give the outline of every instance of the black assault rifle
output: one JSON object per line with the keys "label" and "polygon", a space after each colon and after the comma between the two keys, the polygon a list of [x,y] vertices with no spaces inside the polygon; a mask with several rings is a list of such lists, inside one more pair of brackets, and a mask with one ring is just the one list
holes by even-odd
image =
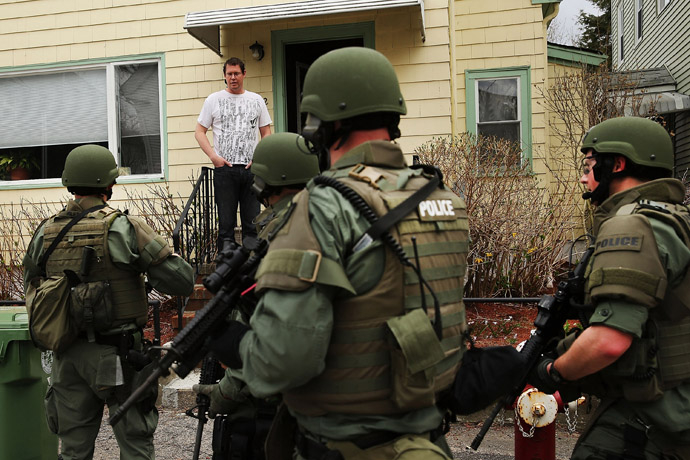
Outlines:
{"label": "black assault rifle", "polygon": [[485,420],[480,431],[475,437],[470,446],[473,450],[477,450],[500,410],[513,403],[523,390],[527,382],[529,374],[536,365],[552,339],[561,337],[563,333],[563,326],[568,319],[581,319],[582,296],[584,291],[584,274],[589,260],[595,248],[590,246],[574,270],[569,272],[567,280],[559,282],[557,291],[554,296],[548,295],[543,296],[539,302],[537,316],[534,322],[535,330],[520,351],[525,365],[525,371],[517,386],[496,404],[489,416]]}
{"label": "black assault rifle", "polygon": [[109,418],[109,424],[112,426],[119,422],[129,408],[140,400],[149,386],[156,384],[159,377],[169,375],[171,367],[180,378],[186,377],[207,354],[212,338],[221,334],[227,326],[226,318],[233,309],[239,305],[242,295],[253,287],[255,272],[268,247],[268,242],[262,239],[248,241],[245,246],[232,248],[213,274],[208,277],[204,284],[212,292],[216,294],[204,308],[198,311],[193,319],[174,337],[171,346],[159,348],[166,353],[156,361],[156,368],[148,377]]}
{"label": "black assault rifle", "polygon": [[[185,411],[186,415],[198,419],[198,423],[197,428],[192,460],[198,460],[199,458],[202,439],[204,426],[208,422],[207,414],[211,403],[209,395],[199,393],[196,395],[195,406]],[[203,360],[201,368],[201,374],[199,383],[203,385],[208,384],[215,384],[221,379],[224,373],[223,369],[218,360],[210,352]],[[195,414],[194,409],[197,410]]]}

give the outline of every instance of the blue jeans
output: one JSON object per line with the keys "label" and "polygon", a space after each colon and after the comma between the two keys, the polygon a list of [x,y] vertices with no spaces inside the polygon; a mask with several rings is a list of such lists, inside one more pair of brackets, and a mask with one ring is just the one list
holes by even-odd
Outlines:
{"label": "blue jeans", "polygon": [[235,240],[234,230],[237,223],[237,208],[239,203],[242,229],[242,240],[248,237],[257,237],[257,232],[253,221],[260,211],[260,204],[251,189],[254,176],[249,169],[245,169],[245,165],[234,165],[230,167],[225,165],[214,170],[214,186],[215,200],[218,212],[219,227],[218,238],[218,249],[222,249],[223,240],[227,238]]}

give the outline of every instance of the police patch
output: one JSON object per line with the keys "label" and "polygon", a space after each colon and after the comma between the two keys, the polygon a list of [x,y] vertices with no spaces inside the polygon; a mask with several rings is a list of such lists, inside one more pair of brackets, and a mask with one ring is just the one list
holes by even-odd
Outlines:
{"label": "police patch", "polygon": [[448,199],[428,199],[419,203],[417,210],[418,210],[420,220],[424,221],[441,220],[454,220],[456,216],[454,206],[452,200]]}
{"label": "police patch", "polygon": [[642,246],[643,234],[616,234],[612,235],[606,235],[602,238],[597,238],[595,245],[595,254],[610,251],[640,251]]}

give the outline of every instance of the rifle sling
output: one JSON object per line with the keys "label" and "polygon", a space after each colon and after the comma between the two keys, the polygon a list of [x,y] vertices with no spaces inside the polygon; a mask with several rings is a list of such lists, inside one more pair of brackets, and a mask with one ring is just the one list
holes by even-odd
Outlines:
{"label": "rifle sling", "polygon": [[372,240],[376,240],[385,232],[409,214],[427,197],[439,186],[440,180],[437,174],[427,183],[404,201],[374,222],[366,232]]}

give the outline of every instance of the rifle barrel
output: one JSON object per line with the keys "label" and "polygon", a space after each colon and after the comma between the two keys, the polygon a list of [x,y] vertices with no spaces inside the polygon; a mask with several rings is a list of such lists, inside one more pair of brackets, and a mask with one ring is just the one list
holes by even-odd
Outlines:
{"label": "rifle barrel", "polygon": [[[197,430],[196,435],[192,460],[198,460],[199,458],[204,426],[207,420],[205,416],[199,417]],[[201,415],[201,408],[199,408],[199,412]]]}

